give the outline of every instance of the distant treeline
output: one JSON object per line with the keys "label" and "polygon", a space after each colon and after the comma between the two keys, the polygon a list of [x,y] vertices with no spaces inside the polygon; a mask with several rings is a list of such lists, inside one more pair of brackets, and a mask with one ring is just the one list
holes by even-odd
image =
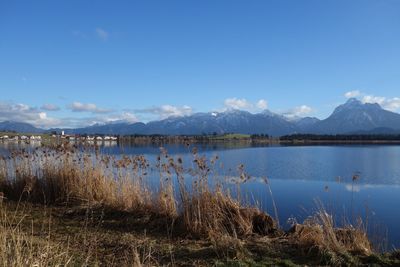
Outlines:
{"label": "distant treeline", "polygon": [[123,143],[134,143],[138,144],[149,143],[179,143],[183,144],[192,143],[202,143],[225,142],[235,141],[246,142],[265,142],[269,141],[269,135],[265,134],[243,135],[245,134],[217,134],[213,134],[191,135],[161,135],[157,134],[151,135],[140,135],[136,134],[132,135],[120,136],[119,140]]}
{"label": "distant treeline", "polygon": [[354,134],[346,135],[342,134],[338,135],[326,135],[306,134],[294,134],[292,135],[288,135],[280,137],[280,141],[294,141],[298,140],[311,141],[400,141],[400,135],[398,134],[393,135],[377,134]]}
{"label": "distant treeline", "polygon": [[140,134],[124,135],[124,137],[138,138],[139,137],[148,137],[153,138],[151,137],[158,138],[172,138],[170,137],[177,138],[189,138],[204,139],[208,139],[217,137],[228,136],[243,136],[253,138],[267,138],[270,136],[267,134],[253,134],[251,135],[247,134],[227,133],[222,134],[214,133],[210,134],[202,133],[204,134],[192,135],[173,135],[153,134],[147,134],[149,135],[144,134]]}

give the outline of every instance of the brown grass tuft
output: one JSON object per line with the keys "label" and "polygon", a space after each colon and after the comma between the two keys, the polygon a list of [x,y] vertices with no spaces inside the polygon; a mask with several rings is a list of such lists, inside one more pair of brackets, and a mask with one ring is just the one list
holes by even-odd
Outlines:
{"label": "brown grass tuft", "polygon": [[340,264],[343,260],[348,261],[351,254],[358,255],[368,256],[373,253],[371,244],[366,234],[361,227],[357,228],[357,229],[350,225],[339,228],[335,227],[333,216],[326,211],[322,205],[323,204],[317,202],[318,210],[313,216],[309,218],[302,224],[295,224],[291,229],[288,234],[291,243],[296,244],[298,248],[299,248],[307,253],[316,252],[321,255],[325,255],[329,254],[332,260],[331,264]]}

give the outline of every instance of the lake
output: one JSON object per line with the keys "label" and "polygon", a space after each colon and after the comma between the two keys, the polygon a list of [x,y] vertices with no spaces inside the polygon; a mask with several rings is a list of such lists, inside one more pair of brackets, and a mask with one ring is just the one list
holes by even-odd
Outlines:
{"label": "lake", "polygon": [[[400,202],[400,146],[394,145],[334,145],[312,146],[249,146],[234,144],[221,144],[217,145],[197,145],[200,154],[210,158],[218,156],[218,174],[227,177],[237,175],[237,166],[244,163],[246,172],[253,178],[248,182],[241,185],[242,195],[246,195],[249,202],[256,204],[269,213],[274,216],[272,198],[267,185],[262,178],[268,177],[278,212],[280,224],[285,228],[289,227],[287,220],[292,217],[300,223],[314,212],[316,208],[316,202],[320,201],[328,211],[333,213],[339,226],[345,221],[355,223],[357,217],[361,216],[368,227],[369,235],[373,241],[381,243],[387,249],[400,246],[400,214],[397,206]],[[129,155],[143,154],[151,161],[155,162],[160,150],[158,146],[119,146],[115,143],[103,145],[100,149],[102,153],[118,155],[125,154]],[[192,160],[191,147],[180,145],[164,145],[170,155],[182,158],[185,164],[190,164]],[[0,152],[6,148],[0,144]],[[356,173],[357,179],[352,181]]]}
{"label": "lake", "polygon": [[[315,200],[320,200],[328,210],[334,214],[339,225],[344,220],[350,221],[360,215],[368,224],[369,233],[373,239],[387,238],[386,243],[387,248],[400,247],[400,214],[397,206],[400,202],[400,146],[394,145],[347,145],[301,146],[270,146],[252,147],[229,145],[198,145],[199,153],[209,158],[218,155],[219,161],[224,166],[221,175],[233,175],[239,164],[244,164],[246,172],[253,177],[252,181],[242,185],[242,190],[250,195],[250,199],[256,202],[266,211],[274,215],[271,198],[267,185],[259,178],[268,177],[278,211],[280,223],[284,227],[289,227],[286,223],[289,218],[295,218],[300,222],[309,216],[316,208]],[[151,159],[155,159],[160,147],[155,146],[137,147],[125,147],[111,146],[101,148],[104,153],[144,154]],[[191,158],[190,148],[178,145],[165,145],[171,155],[182,158],[189,163]],[[360,177],[353,183],[353,177],[356,173]]]}

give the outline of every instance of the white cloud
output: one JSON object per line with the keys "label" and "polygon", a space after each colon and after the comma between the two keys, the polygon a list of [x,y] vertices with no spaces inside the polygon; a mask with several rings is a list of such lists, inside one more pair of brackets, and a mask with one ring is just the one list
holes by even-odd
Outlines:
{"label": "white cloud", "polygon": [[381,97],[370,95],[364,95],[361,99],[362,102],[365,103],[378,103],[379,105],[383,105],[385,103],[386,99],[385,97]]}
{"label": "white cloud", "polygon": [[52,104],[45,104],[43,105],[42,105],[41,109],[47,111],[59,111],[60,109],[61,108],[56,105]]}
{"label": "white cloud", "polygon": [[262,110],[267,109],[268,105],[267,101],[265,99],[261,99],[257,101],[257,102],[253,104],[253,103],[244,98],[238,98],[234,97],[232,98],[228,98],[224,100],[224,104],[225,110],[230,109],[244,110],[252,112],[256,112],[258,110]]}
{"label": "white cloud", "polygon": [[396,97],[386,100],[386,102],[384,106],[387,109],[391,111],[398,111],[400,108],[400,98]]}
{"label": "white cloud", "polygon": [[95,30],[97,37],[104,41],[107,41],[109,37],[109,33],[103,29],[101,28],[96,28]]}
{"label": "white cloud", "polygon": [[139,119],[132,113],[128,112],[124,112],[119,114],[114,114],[106,116],[100,116],[81,118],[74,118],[64,119],[67,123],[68,127],[81,127],[90,126],[96,124],[100,124],[120,122],[134,123],[139,121]]}
{"label": "white cloud", "polygon": [[170,117],[178,117],[192,115],[193,111],[192,107],[185,105],[180,107],[171,105],[162,105],[162,106],[143,109],[135,110],[136,113],[146,113],[156,115],[161,119],[164,119]]}
{"label": "white cloud", "polygon": [[364,103],[376,103],[380,105],[384,109],[392,111],[396,111],[400,110],[400,98],[398,97],[389,98],[381,96],[377,96],[363,93],[363,92],[356,90],[358,91],[353,91],[345,93],[345,97],[349,98],[351,97],[355,97],[359,99]]}
{"label": "white cloud", "polygon": [[361,92],[358,90],[354,90],[352,91],[346,92],[345,95],[346,98],[352,98],[357,97],[361,95]]}
{"label": "white cloud", "polygon": [[295,112],[300,115],[305,115],[310,113],[314,110],[312,108],[306,105],[301,105],[303,106],[300,106],[296,108],[295,107]]}
{"label": "white cloud", "polygon": [[103,124],[120,122],[135,123],[141,121],[133,113],[127,112],[123,112],[121,113],[114,114],[83,117],[65,117],[59,120],[59,124],[52,127],[71,128],[77,128],[91,126],[95,124]]}
{"label": "white cloud", "polygon": [[313,108],[310,107],[306,105],[300,105],[302,106],[295,107],[283,113],[284,116],[288,118],[304,117],[304,116],[308,115],[313,112],[314,112]]}
{"label": "white cloud", "polygon": [[179,107],[168,105],[162,105],[160,111],[161,109],[161,113],[160,114],[165,117],[174,116],[178,116],[176,117],[183,116],[184,116],[192,114],[193,110],[190,106],[185,105],[181,107]]}
{"label": "white cloud", "polygon": [[107,109],[97,107],[97,105],[90,103],[73,102],[73,103],[68,106],[68,110],[69,109],[74,112],[82,112],[101,113],[109,113],[113,111],[109,109]]}
{"label": "white cloud", "polygon": [[123,113],[107,117],[106,116],[103,120],[106,122],[110,122],[121,121],[130,123],[134,123],[139,121],[135,114],[128,112],[123,112]]}
{"label": "white cloud", "polygon": [[[89,126],[97,123],[101,124],[115,122],[125,122],[132,123],[140,121],[135,114],[126,111],[118,113],[114,112],[110,114],[104,114],[103,110],[88,104],[77,105],[77,108],[81,110],[90,112],[97,115],[86,117],[67,117],[59,118],[49,117],[47,113],[44,111],[43,107],[39,108],[20,103],[16,104],[3,102],[0,102],[0,121],[11,121],[28,123],[36,127],[48,129],[49,128],[56,128],[60,127],[75,128]],[[56,107],[50,106],[46,108],[54,109]]]}
{"label": "white cloud", "polygon": [[379,96],[369,95],[364,95],[361,99],[362,102],[365,103],[376,103],[382,106],[384,109],[392,111],[396,111],[400,109],[400,98],[396,97],[392,98],[388,98]]}
{"label": "white cloud", "polygon": [[256,107],[263,110],[267,109],[268,105],[267,101],[263,99],[261,99],[257,102]]}
{"label": "white cloud", "polygon": [[37,127],[47,128],[56,126],[60,124],[60,120],[56,118],[48,117],[46,112],[44,112],[37,108],[29,106],[25,104],[15,104],[0,102],[0,121],[8,121],[23,122],[31,124]]}
{"label": "white cloud", "polygon": [[254,106],[252,104],[245,99],[244,98],[240,99],[236,98],[227,98],[229,99],[225,99],[224,104],[226,108],[231,109],[240,109],[245,110],[250,109]]}

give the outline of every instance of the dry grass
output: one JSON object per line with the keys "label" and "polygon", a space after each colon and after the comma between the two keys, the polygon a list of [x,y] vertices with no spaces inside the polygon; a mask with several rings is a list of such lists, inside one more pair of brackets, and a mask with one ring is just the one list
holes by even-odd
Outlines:
{"label": "dry grass", "polygon": [[65,266],[72,263],[72,258],[67,248],[59,244],[52,241],[49,233],[45,240],[38,241],[33,234],[28,234],[21,229],[21,220],[5,210],[1,204],[0,207],[0,264],[3,266]]}
{"label": "dry grass", "polygon": [[13,152],[10,158],[2,158],[0,162],[1,169],[1,189],[7,198],[16,200],[20,198],[34,202],[46,204],[62,204],[87,203],[92,204],[101,203],[123,210],[132,210],[145,208],[152,203],[148,189],[139,174],[144,173],[147,167],[147,162],[142,156],[124,157],[118,160],[110,156],[81,153],[76,150],[65,149],[56,151],[45,149],[41,149],[30,153],[23,151]]}
{"label": "dry grass", "polygon": [[[27,208],[22,202],[15,205],[0,205],[0,266],[98,266],[102,265],[111,266],[121,265],[124,266],[158,266],[158,262],[153,256],[153,249],[151,243],[147,242],[147,238],[141,238],[130,240],[127,246],[123,247],[116,245],[112,249],[123,249],[123,253],[116,255],[111,250],[111,255],[103,256],[106,236],[97,225],[98,221],[88,216],[82,222],[76,221],[76,229],[73,233],[69,233],[68,228],[56,218],[52,218],[52,211],[46,207],[41,207],[35,210],[31,207]],[[37,218],[31,217],[33,215],[39,216]],[[62,233],[58,232],[62,229]]]}
{"label": "dry grass", "polygon": [[300,248],[308,253],[311,252],[316,252],[321,255],[329,255],[329,264],[342,264],[351,259],[351,255],[357,255],[370,256],[373,252],[372,246],[362,226],[361,220],[359,220],[359,225],[356,227],[349,225],[340,228],[336,227],[333,216],[327,212],[322,204],[323,203],[316,201],[318,209],[314,215],[310,217],[302,224],[295,224],[289,232],[290,240]]}
{"label": "dry grass", "polygon": [[124,156],[118,158],[98,153],[88,153],[73,147],[60,147],[55,150],[49,149],[37,149],[33,152],[19,151],[14,151],[11,156],[0,160],[0,192],[4,193],[5,197],[14,200],[27,200],[48,205],[57,204],[69,205],[76,204],[96,205],[101,204],[114,209],[133,212],[138,211],[144,211],[168,218],[172,224],[176,222],[184,226],[185,231],[199,237],[210,237],[218,235],[228,235],[234,237],[241,237],[256,233],[268,234],[276,230],[276,226],[271,218],[256,208],[247,208],[238,200],[232,197],[221,181],[214,183],[215,187],[210,185],[216,181],[210,179],[216,159],[210,163],[204,158],[198,156],[194,150],[192,166],[188,171],[184,169],[182,160],[171,158],[164,149],[155,164],[159,174],[159,188],[150,190],[148,174],[152,170],[148,161],[142,156]]}

